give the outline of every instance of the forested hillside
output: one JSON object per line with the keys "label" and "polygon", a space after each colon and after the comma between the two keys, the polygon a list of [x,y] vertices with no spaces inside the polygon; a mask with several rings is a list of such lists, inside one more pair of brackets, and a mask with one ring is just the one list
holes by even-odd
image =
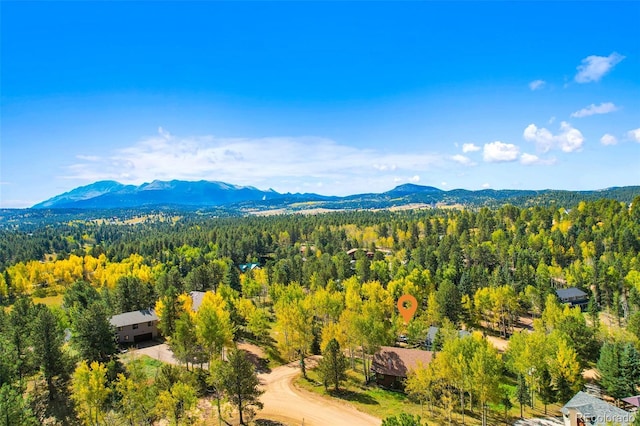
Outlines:
{"label": "forested hillside", "polygon": [[[610,200],[582,201],[568,208],[504,205],[495,209],[438,209],[223,218],[171,213],[103,220],[78,219],[0,231],[0,302],[7,308],[0,311],[0,379],[7,412],[20,413],[25,424],[46,419],[53,424],[102,424],[108,420],[145,424],[163,417],[179,423],[188,417],[203,418],[195,403],[198,397],[213,398],[207,390],[219,386],[218,398],[233,402],[232,395],[222,393],[225,368],[200,371],[197,364],[220,361],[224,348],[243,338],[260,344],[283,361],[320,353],[334,340],[350,358],[347,367],[359,371],[369,380],[371,359],[380,346],[393,345],[402,333],[411,345],[423,342],[430,325],[443,328],[437,348],[443,352],[430,367],[409,378],[407,390],[414,400],[452,412],[466,406],[483,418],[507,399],[524,404],[527,400],[505,391],[505,383],[518,382],[519,393],[527,386],[544,405],[568,400],[583,385],[582,369],[599,367],[604,391],[617,399],[638,390],[640,371],[637,351],[640,337],[640,196],[631,203]],[[140,365],[120,360],[107,319],[113,314],[156,307],[161,329],[186,371],[163,366],[154,379],[145,375]],[[562,307],[555,297],[556,288],[578,287],[590,296],[588,312]],[[420,304],[414,319],[405,327],[397,312],[396,301],[405,292],[414,295]],[[614,349],[628,357],[626,382],[619,383],[607,357]],[[214,291],[205,303],[208,308],[192,314],[186,293],[193,291]],[[464,362],[456,367],[472,372],[466,382],[446,381],[455,358]],[[483,333],[510,339],[509,348],[501,354],[483,337]],[[521,333],[516,330],[521,315],[536,319],[531,330]],[[61,295],[60,306],[48,307],[31,301]],[[459,328],[482,331],[465,340],[452,337]],[[614,319],[615,331],[600,322],[602,312]],[[138,411],[123,403],[137,394]],[[252,270],[238,268],[244,264],[259,264]],[[98,389],[88,389],[89,383],[99,383]]]}

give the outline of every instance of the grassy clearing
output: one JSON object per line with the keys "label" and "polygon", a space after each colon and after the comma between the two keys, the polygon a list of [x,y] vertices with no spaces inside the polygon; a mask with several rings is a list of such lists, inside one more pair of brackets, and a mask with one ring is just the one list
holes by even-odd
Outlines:
{"label": "grassy clearing", "polygon": [[[315,370],[310,370],[307,379],[300,377],[294,382],[298,387],[315,393],[327,398],[338,399],[349,403],[357,409],[382,419],[404,413],[422,416],[423,424],[430,425],[441,425],[447,422],[446,414],[441,411],[438,407],[434,407],[434,412],[432,416],[427,406],[421,409],[420,405],[411,402],[404,393],[383,389],[373,385],[365,387],[363,372],[355,372],[351,370],[347,371],[348,379],[339,392],[326,391],[320,382],[320,378]],[[464,420],[466,425],[472,426],[481,424],[480,419],[471,417],[468,412]],[[452,425],[462,424],[460,415],[456,413],[452,419]]]}
{"label": "grassy clearing", "polygon": [[33,297],[33,300],[32,298],[34,304],[43,304],[49,307],[61,307],[63,302],[63,297],[62,293],[57,295],[44,297]]}
{"label": "grassy clearing", "polygon": [[[359,410],[382,419],[402,413],[420,415],[424,424],[431,425],[449,424],[449,413],[440,407],[433,407],[433,413],[426,404],[422,409],[420,404],[412,403],[404,393],[383,389],[374,385],[364,386],[364,377],[361,371],[347,371],[348,379],[339,392],[331,391],[325,391],[318,374],[314,369],[307,372],[308,380],[300,376],[295,382],[298,387],[320,395],[326,398],[338,399],[349,403]],[[511,424],[520,417],[520,407],[513,395],[511,399],[514,406],[508,412],[506,418],[503,406],[496,404],[491,404],[488,422],[492,425]],[[547,415],[544,414],[544,408],[540,402],[536,400],[534,409],[524,406],[523,413],[525,418],[554,416],[558,416],[561,405],[555,404],[547,406]],[[465,425],[473,426],[481,424],[480,411],[476,405],[473,411],[469,410],[467,400],[467,408],[465,412]],[[456,400],[455,410],[451,415],[451,425],[462,425],[462,416],[459,410],[459,401]],[[507,383],[507,387],[511,395],[515,394],[515,383]]]}

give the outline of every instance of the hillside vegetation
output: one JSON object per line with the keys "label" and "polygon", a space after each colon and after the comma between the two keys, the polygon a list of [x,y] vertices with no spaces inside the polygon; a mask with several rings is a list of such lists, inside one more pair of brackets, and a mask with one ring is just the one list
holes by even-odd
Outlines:
{"label": "hillside vegetation", "polygon": [[[164,418],[175,424],[210,423],[217,409],[206,410],[198,400],[207,400],[229,419],[249,419],[260,404],[239,408],[223,383],[232,374],[221,356],[242,339],[253,341],[282,361],[298,359],[304,370],[306,356],[321,353],[334,340],[347,356],[347,369],[357,372],[367,386],[374,386],[370,369],[373,354],[382,346],[395,345],[399,335],[404,335],[409,345],[420,346],[430,326],[439,326],[436,361],[412,372],[407,382],[408,404],[422,404],[424,414],[442,412],[441,421],[455,421],[465,415],[492,422],[519,411],[521,403],[541,407],[564,402],[583,386],[583,369],[598,368],[603,392],[616,399],[638,391],[640,380],[640,196],[631,203],[605,199],[548,206],[448,209],[397,211],[351,211],[312,215],[290,215],[214,218],[193,213],[161,212],[146,216],[139,212],[100,221],[68,212],[37,223],[15,216],[13,225],[0,229],[0,302],[7,307],[0,311],[0,406],[23,424],[125,424],[149,424]],[[154,306],[160,318],[160,328],[182,367],[160,366],[151,378],[147,366],[119,357],[108,321],[110,315]],[[590,296],[587,312],[562,306],[555,296],[556,288],[578,287]],[[395,306],[399,297],[408,292],[420,303],[413,321],[405,326]],[[212,291],[197,312],[191,310],[188,291]],[[498,352],[485,335],[508,340],[508,349]],[[602,311],[613,317],[613,327],[599,321]],[[521,317],[533,318],[533,326],[522,332]],[[468,337],[457,338],[460,328],[473,332]],[[261,265],[253,270],[238,268],[249,263]],[[143,220],[128,221],[135,213]],[[47,305],[33,302],[47,297]]]}

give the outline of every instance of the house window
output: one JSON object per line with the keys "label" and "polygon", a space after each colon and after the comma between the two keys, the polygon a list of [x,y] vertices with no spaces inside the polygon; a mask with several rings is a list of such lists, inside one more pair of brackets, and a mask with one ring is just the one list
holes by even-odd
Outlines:
{"label": "house window", "polygon": [[118,327],[117,329],[118,331],[122,331],[122,328],[124,327]]}
{"label": "house window", "polygon": [[133,324],[132,328],[134,329],[138,329],[138,324]]}
{"label": "house window", "polygon": [[129,340],[129,336],[127,335],[125,335],[124,338],[125,341],[128,341]]}
{"label": "house window", "polygon": [[150,327],[154,324],[152,323],[154,322],[150,321],[147,323],[148,327]]}

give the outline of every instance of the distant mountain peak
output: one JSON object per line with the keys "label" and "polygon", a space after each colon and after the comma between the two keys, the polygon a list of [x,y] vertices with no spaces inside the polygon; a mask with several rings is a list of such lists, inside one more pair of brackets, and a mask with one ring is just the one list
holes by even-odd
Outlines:
{"label": "distant mountain peak", "polygon": [[391,193],[408,193],[425,192],[429,192],[438,193],[443,192],[443,190],[430,186],[426,186],[408,183],[397,186],[388,192]]}

